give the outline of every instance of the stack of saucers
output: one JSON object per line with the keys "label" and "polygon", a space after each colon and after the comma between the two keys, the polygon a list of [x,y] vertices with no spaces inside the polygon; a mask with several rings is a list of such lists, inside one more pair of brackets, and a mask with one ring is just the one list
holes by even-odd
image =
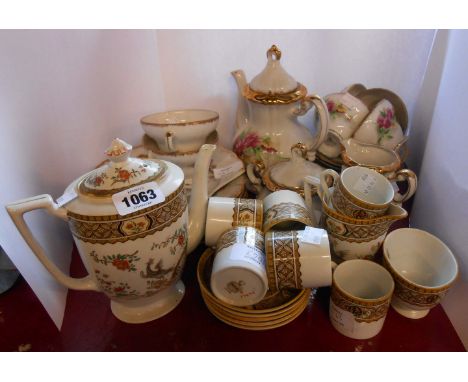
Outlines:
{"label": "stack of saucers", "polygon": [[212,314],[225,323],[238,328],[250,330],[266,330],[276,328],[288,324],[296,318],[305,310],[309,303],[311,295],[311,289],[293,290],[283,290],[275,292],[269,291],[262,301],[255,305],[243,307],[233,306],[226,303],[217,298],[211,291],[209,283],[214,256],[214,249],[208,248],[200,258],[197,269],[197,275],[203,300]]}

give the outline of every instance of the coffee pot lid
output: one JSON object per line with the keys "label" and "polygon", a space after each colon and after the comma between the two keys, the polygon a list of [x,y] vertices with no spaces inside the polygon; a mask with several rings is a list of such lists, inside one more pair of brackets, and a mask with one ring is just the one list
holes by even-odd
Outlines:
{"label": "coffee pot lid", "polygon": [[276,185],[276,189],[289,189],[297,191],[302,191],[303,189],[304,178],[307,176],[311,176],[320,177],[320,173],[324,170],[321,166],[306,159],[307,149],[303,143],[298,143],[291,147],[291,159],[283,162],[279,162],[271,167],[269,171],[269,176],[272,182]]}
{"label": "coffee pot lid", "polygon": [[268,60],[266,65],[262,72],[255,76],[245,90],[245,96],[254,101],[265,103],[285,103],[294,102],[308,94],[306,88],[295,80],[292,76],[287,73],[280,63],[281,56],[281,52],[275,44],[267,52],[267,56]]}
{"label": "coffee pot lid", "polygon": [[130,157],[132,146],[117,137],[112,142],[105,152],[108,159],[103,165],[85,175],[78,187],[78,193],[100,197],[109,197],[116,193],[137,185],[156,180],[162,177],[167,169],[167,165],[162,161],[153,159],[151,160],[146,160]]}

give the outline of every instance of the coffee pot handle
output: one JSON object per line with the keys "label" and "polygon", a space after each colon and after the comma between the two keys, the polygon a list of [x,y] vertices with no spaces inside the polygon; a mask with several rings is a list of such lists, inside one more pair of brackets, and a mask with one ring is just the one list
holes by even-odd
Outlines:
{"label": "coffee pot handle", "polygon": [[92,290],[99,291],[97,284],[89,275],[79,279],[68,276],[59,269],[48,257],[42,247],[34,237],[24,219],[23,215],[28,212],[39,209],[43,209],[51,215],[67,221],[67,212],[65,208],[59,206],[55,203],[50,195],[45,194],[34,197],[21,200],[6,206],[8,212],[20,233],[37,258],[57,281],[63,285],[71,289],[82,290]]}
{"label": "coffee pot handle", "polygon": [[311,152],[315,152],[325,139],[327,136],[329,125],[329,117],[328,110],[326,104],[320,96],[316,95],[311,95],[304,97],[301,101],[299,108],[295,109],[293,113],[298,116],[305,115],[310,108],[314,105],[318,112],[320,123],[318,127],[317,135],[314,143],[307,149]]}
{"label": "coffee pot handle", "polygon": [[417,187],[417,176],[412,170],[408,169],[399,169],[392,178],[388,179],[391,181],[393,180],[398,181],[406,181],[408,186],[407,191],[403,194],[399,193],[395,193],[394,201],[400,204],[404,202],[413,196],[416,191]]}

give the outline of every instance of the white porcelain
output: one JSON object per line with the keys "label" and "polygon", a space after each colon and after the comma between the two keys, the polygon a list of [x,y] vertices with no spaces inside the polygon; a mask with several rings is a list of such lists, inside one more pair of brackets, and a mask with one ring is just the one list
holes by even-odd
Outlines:
{"label": "white porcelain", "polygon": [[313,177],[305,177],[305,193],[307,205],[311,205],[314,190],[318,190],[318,194],[321,204],[322,210],[320,226],[327,230],[331,247],[332,254],[344,260],[359,259],[366,259],[373,260],[376,253],[385,239],[388,230],[392,224],[396,221],[407,217],[407,212],[397,204],[391,203],[386,215],[369,219],[357,219],[342,214],[334,209],[331,200],[330,195],[325,195],[318,179]]}
{"label": "white porcelain", "polygon": [[329,129],[327,139],[319,146],[318,151],[329,158],[339,157],[341,149],[340,142],[352,136],[369,112],[367,106],[358,98],[346,92],[331,94],[325,97],[325,100],[330,118]]}
{"label": "white porcelain", "polygon": [[263,204],[262,200],[254,199],[247,199],[220,197],[209,197],[207,213],[205,233],[205,244],[208,246],[215,246],[221,235],[228,230],[234,227],[241,226],[247,226],[254,227],[261,230],[263,225]]}
{"label": "white porcelain", "polygon": [[[270,191],[287,190],[291,190],[303,195],[304,191],[303,181],[305,176],[315,176],[319,177],[324,168],[317,164],[308,160],[307,159],[307,150],[304,144],[298,143],[291,148],[291,157],[289,160],[281,161],[275,164],[263,171],[262,178],[263,183]],[[251,171],[247,171],[247,173],[251,182],[256,183],[255,175]]]}
{"label": "white porcelain", "polygon": [[[305,144],[309,153],[314,154],[317,148],[326,137],[328,126],[328,116],[326,105],[322,99],[315,95],[307,95],[307,89],[301,84],[295,80],[285,71],[280,62],[281,52],[274,44],[267,52],[267,64],[263,71],[248,84],[243,70],[237,70],[232,72],[238,86],[239,97],[236,121],[237,128],[233,150],[246,164],[262,162],[267,165],[274,161],[290,157],[290,147],[299,142]],[[309,129],[298,120],[299,116],[305,115],[314,105],[320,118],[320,122],[315,127],[316,132],[314,136]]]}
{"label": "white porcelain", "polygon": [[429,313],[430,309],[437,305],[448,292],[458,277],[458,266],[456,258],[446,244],[433,235],[422,230],[411,228],[402,228],[391,232],[384,241],[383,249],[384,257],[384,264],[390,272],[394,278],[396,287],[392,302],[392,306],[397,312],[406,317],[416,319],[424,317]]}
{"label": "white porcelain", "polygon": [[[402,203],[413,196],[417,189],[417,176],[411,169],[401,169],[402,162],[399,156],[395,151],[376,145],[363,143],[351,138],[342,142],[342,150],[341,157],[343,161],[342,171],[349,167],[355,166],[366,167],[372,169],[385,176],[392,183],[397,181],[401,182],[404,181],[407,183],[406,192],[403,194],[397,192],[394,197],[394,202]],[[395,189],[399,188],[395,185]]]}
{"label": "white porcelain", "polygon": [[270,194],[263,199],[264,218],[263,221],[263,231],[266,232],[272,229],[279,230],[302,229],[306,226],[315,226],[317,225],[311,212],[307,206],[303,198],[296,192],[288,190],[280,190]]}
{"label": "white porcelain", "polygon": [[217,112],[211,110],[195,109],[186,109],[184,110],[174,110],[151,114],[141,118],[140,122],[142,127],[146,134],[155,140],[162,152],[172,153],[176,152],[183,153],[197,152],[204,143],[207,138],[216,128],[219,120],[219,116]]}
{"label": "white porcelain", "polygon": [[210,282],[211,289],[214,295],[219,299],[224,302],[234,306],[247,306],[256,304],[262,300],[268,290],[268,282],[265,265],[264,243],[263,232],[252,227],[236,227],[224,233],[217,242],[217,250],[213,264]]}
{"label": "white porcelain", "polygon": [[[325,196],[331,198],[334,208],[342,214],[358,219],[367,219],[385,215],[395,195],[393,187],[387,178],[373,170],[365,167],[358,166],[355,166],[344,169],[339,175],[336,171],[329,169],[323,171],[320,176],[321,187]],[[327,181],[329,175],[333,178],[333,184],[334,192],[330,193]]]}
{"label": "white porcelain", "polygon": [[402,164],[401,160],[398,154],[394,151],[381,146],[361,142],[353,138],[350,138],[341,142],[342,145],[341,156],[345,167],[358,166],[366,167],[374,169],[384,175],[394,172],[401,168]]}
{"label": "white porcelain", "polygon": [[[8,204],[7,209],[19,231],[34,253],[50,273],[61,283],[71,289],[101,291],[110,298],[112,311],[119,320],[131,323],[145,322],[165,315],[177,306],[184,294],[184,287],[180,277],[187,256],[203,238],[208,197],[207,192],[208,168],[215,145],[203,145],[197,160],[191,201],[189,207],[183,190],[184,178],[182,170],[171,162],[140,159],[130,157],[131,146],[120,140],[115,140],[106,152],[109,160],[100,167],[73,181],[67,188],[64,195],[75,194],[75,198],[61,207],[55,203],[50,195],[42,195]],[[68,222],[77,248],[89,275],[79,279],[67,276],[51,262],[28,228],[23,216],[27,212],[43,208],[50,214]],[[119,214],[113,201],[113,196],[134,186],[142,186],[154,181],[165,199],[157,204],[125,215]],[[142,196],[141,201],[147,203]]]}
{"label": "white porcelain", "polygon": [[333,274],[333,281],[330,301],[329,314],[332,325],[340,333],[350,338],[362,340],[371,338],[377,335],[382,329],[388,310],[394,287],[393,279],[386,269],[372,261],[355,259],[343,262],[336,267]]}
{"label": "white porcelain", "polygon": [[374,108],[354,134],[354,138],[362,142],[379,145],[391,149],[395,148],[405,139],[402,128],[396,118],[395,110],[392,104],[387,99],[383,99]]}
{"label": "white porcelain", "polygon": [[332,279],[332,269],[335,265],[332,261],[328,236],[326,230],[309,227],[317,236],[316,241],[307,239],[306,230],[296,231],[270,231],[265,234],[265,249],[267,261],[267,271],[269,282],[270,290],[280,290],[286,288],[302,289],[305,288],[314,288],[330,286]]}

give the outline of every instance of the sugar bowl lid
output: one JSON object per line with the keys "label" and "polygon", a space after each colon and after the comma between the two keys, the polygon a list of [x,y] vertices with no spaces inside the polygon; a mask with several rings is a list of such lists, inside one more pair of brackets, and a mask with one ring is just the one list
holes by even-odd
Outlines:
{"label": "sugar bowl lid", "polygon": [[132,146],[117,137],[106,150],[105,153],[108,159],[106,163],[85,175],[80,182],[78,186],[78,192],[88,196],[107,197],[131,187],[141,184],[159,179],[163,176],[167,169],[167,165],[162,161],[154,160],[146,160],[130,157]]}
{"label": "sugar bowl lid", "polygon": [[289,103],[294,102],[302,98],[307,94],[307,90],[303,85],[299,83],[290,75],[286,71],[282,66],[280,62],[282,53],[275,44],[267,52],[268,61],[263,71],[253,78],[249,85],[247,85],[244,92],[245,97],[256,102],[269,104],[274,103]]}
{"label": "sugar bowl lid", "polygon": [[285,189],[287,189],[302,193],[304,188],[303,184],[305,176],[311,176],[320,177],[320,173],[325,169],[320,166],[306,159],[307,149],[303,143],[297,143],[291,147],[291,159],[286,161],[279,162],[275,164],[270,168],[265,171],[265,175],[263,179],[266,186],[270,191],[275,191]]}

